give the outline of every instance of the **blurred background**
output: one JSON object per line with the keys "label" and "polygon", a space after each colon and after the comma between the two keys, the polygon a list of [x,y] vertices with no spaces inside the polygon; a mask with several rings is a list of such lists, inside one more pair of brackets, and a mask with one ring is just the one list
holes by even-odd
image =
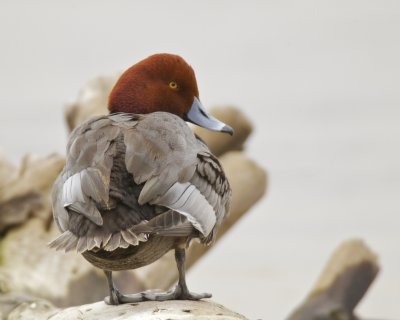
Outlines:
{"label": "blurred background", "polygon": [[363,315],[392,319],[400,317],[398,298],[400,294],[400,234],[400,1],[333,1],[146,1],[1,1],[0,5],[0,146],[17,164],[26,152],[44,155],[54,152],[64,153],[67,132],[63,117],[63,105],[74,100],[79,90],[89,79],[102,74],[113,74],[154,53],[167,52],[182,55],[196,71],[202,101],[205,106],[232,105],[240,107],[254,123],[256,131],[247,145],[247,153],[268,171],[270,184],[267,196],[255,207],[189,272],[188,281],[193,291],[211,291],[215,300],[251,318],[283,319],[304,298],[333,249],[348,237],[362,237],[380,257],[382,271],[357,311]]}

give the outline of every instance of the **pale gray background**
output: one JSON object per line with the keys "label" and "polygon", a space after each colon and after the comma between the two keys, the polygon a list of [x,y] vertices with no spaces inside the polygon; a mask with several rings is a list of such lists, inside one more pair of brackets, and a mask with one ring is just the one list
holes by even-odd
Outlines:
{"label": "pale gray background", "polygon": [[247,152],[269,171],[270,177],[269,195],[188,274],[191,289],[212,291],[216,300],[252,318],[281,319],[303,298],[336,245],[349,237],[362,237],[378,252],[383,266],[382,272],[359,310],[365,317],[400,318],[400,254],[399,250],[400,202],[400,1],[196,1],[0,1],[0,146],[17,162],[23,153],[31,152],[44,155],[55,151],[63,153],[66,139],[62,110],[64,103],[74,100],[80,87],[95,75],[116,72],[155,52],[170,52],[182,55],[196,69],[202,100],[205,105],[233,104],[242,108],[255,123],[256,131],[249,143]]}

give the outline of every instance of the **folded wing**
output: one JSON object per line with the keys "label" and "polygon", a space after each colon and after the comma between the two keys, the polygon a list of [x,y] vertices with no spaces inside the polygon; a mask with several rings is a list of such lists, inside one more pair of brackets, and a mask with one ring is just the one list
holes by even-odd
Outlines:
{"label": "folded wing", "polygon": [[95,118],[76,129],[71,136],[67,149],[67,161],[64,170],[53,187],[53,209],[56,221],[63,234],[51,244],[57,249],[76,249],[81,252],[97,247],[107,250],[134,245],[146,240],[147,236],[155,233],[166,236],[198,236],[207,243],[213,240],[219,225],[228,211],[230,196],[230,187],[220,164],[203,143],[197,139],[184,121],[178,117],[167,113],[159,112],[147,115],[117,114]]}

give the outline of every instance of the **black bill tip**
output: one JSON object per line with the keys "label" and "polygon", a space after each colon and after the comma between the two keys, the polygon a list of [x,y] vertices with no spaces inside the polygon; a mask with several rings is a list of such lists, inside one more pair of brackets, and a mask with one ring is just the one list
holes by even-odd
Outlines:
{"label": "black bill tip", "polygon": [[232,136],[234,132],[233,128],[228,125],[225,125],[221,130],[221,132],[227,133]]}

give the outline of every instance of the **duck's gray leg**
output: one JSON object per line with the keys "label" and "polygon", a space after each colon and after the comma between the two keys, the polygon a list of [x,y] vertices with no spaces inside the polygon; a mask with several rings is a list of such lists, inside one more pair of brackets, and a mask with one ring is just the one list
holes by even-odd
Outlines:
{"label": "duck's gray leg", "polygon": [[123,295],[114,287],[110,271],[105,271],[108,280],[110,291],[110,296],[105,298],[105,302],[109,304],[116,304],[131,303],[145,301],[155,301],[178,300],[199,300],[205,298],[211,298],[211,294],[207,293],[198,294],[190,292],[187,287],[185,277],[185,248],[177,248],[175,251],[175,257],[179,274],[179,278],[177,286],[173,289],[166,292],[152,291],[147,291],[139,293]]}
{"label": "duck's gray leg", "polygon": [[179,278],[177,286],[175,287],[174,294],[175,295],[174,299],[181,300],[199,300],[205,298],[211,298],[212,295],[208,293],[204,293],[200,294],[190,292],[187,287],[185,275],[185,258],[186,256],[184,248],[175,248],[175,257],[179,274]]}
{"label": "duck's gray leg", "polygon": [[105,303],[112,305],[117,305],[121,303],[120,300],[121,294],[115,286],[113,281],[112,278],[112,272],[110,271],[104,270],[105,275],[106,275],[110,293],[110,296],[109,296],[104,299]]}

